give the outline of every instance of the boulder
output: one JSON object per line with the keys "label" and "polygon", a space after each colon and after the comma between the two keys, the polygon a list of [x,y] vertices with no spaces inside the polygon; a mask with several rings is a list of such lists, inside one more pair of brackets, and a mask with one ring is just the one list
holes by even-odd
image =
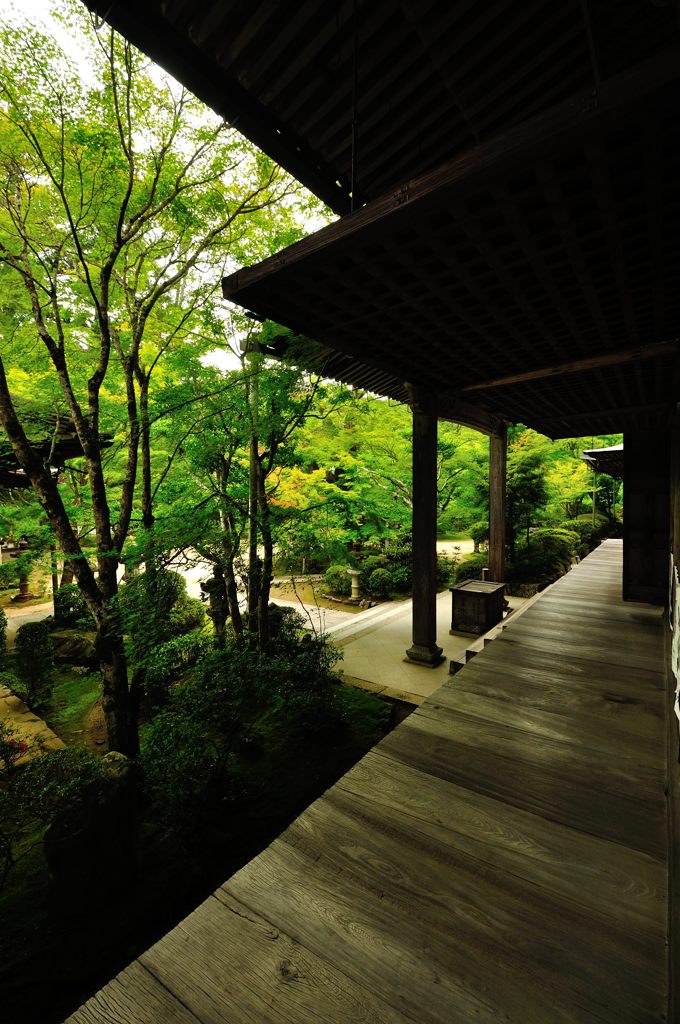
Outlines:
{"label": "boulder", "polygon": [[90,669],[96,669],[99,664],[95,644],[96,636],[95,632],[89,632],[72,629],[70,630],[59,630],[52,632],[51,636],[54,647],[56,659],[61,662],[84,666]]}

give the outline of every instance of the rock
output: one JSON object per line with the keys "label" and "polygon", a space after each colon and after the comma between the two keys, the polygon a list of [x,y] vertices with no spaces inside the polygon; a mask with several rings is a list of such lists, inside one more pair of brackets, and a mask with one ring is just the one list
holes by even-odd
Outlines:
{"label": "rock", "polygon": [[98,668],[99,660],[96,653],[95,642],[96,634],[92,632],[87,632],[76,630],[56,630],[51,635],[57,660],[91,669]]}

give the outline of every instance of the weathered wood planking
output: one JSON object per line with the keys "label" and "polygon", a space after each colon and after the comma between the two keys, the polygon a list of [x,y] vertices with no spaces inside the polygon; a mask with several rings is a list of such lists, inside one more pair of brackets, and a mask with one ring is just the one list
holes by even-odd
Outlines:
{"label": "weathered wood planking", "polygon": [[667,887],[662,647],[663,627],[659,610],[621,602],[621,544],[609,541],[554,587],[291,825],[282,836],[70,1018],[71,1024],[120,1022],[196,1024],[323,1021],[332,1024],[353,1021],[540,1024],[650,1024],[664,1020],[667,997],[666,935]]}

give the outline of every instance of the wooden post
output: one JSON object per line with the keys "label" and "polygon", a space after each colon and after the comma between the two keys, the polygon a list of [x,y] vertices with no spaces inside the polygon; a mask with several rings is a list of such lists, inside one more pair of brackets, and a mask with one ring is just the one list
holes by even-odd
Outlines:
{"label": "wooden post", "polygon": [[507,425],[503,424],[501,431],[490,434],[489,443],[489,567],[488,580],[495,582],[505,582],[505,548],[506,544],[505,527],[506,493],[507,439]]}
{"label": "wooden post", "polygon": [[648,428],[626,431],[624,435],[623,596],[624,600],[664,605],[668,598],[669,541],[670,529],[670,481],[671,459],[669,430]]}
{"label": "wooden post", "polygon": [[412,646],[405,652],[410,661],[433,667],[443,660],[442,649],[436,644],[436,547],[437,501],[436,477],[437,465],[437,413],[433,402],[428,395],[412,392],[413,435],[412,439],[413,483],[412,541],[413,545],[412,626]]}

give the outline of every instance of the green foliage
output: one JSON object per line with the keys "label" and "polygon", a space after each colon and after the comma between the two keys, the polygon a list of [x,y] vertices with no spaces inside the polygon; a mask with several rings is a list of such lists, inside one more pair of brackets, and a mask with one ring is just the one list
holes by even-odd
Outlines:
{"label": "green foliage", "polygon": [[195,630],[200,629],[204,626],[206,617],[205,608],[200,599],[190,597],[185,590],[171,608],[168,615],[168,630],[174,638],[179,638]]}
{"label": "green foliage", "polygon": [[488,554],[484,552],[466,554],[456,566],[453,575],[452,585],[455,583],[461,583],[467,580],[472,579],[481,580],[482,576],[482,569],[488,566]]}
{"label": "green foliage", "polygon": [[333,724],[338,728],[343,717],[334,697],[338,687],[331,671],[338,655],[322,638],[311,635],[302,627],[303,618],[291,609],[278,609],[272,617],[271,654],[265,655],[244,645],[204,651],[193,671],[171,690],[167,706],[144,731],[141,759],[147,790],[159,814],[182,833],[186,842],[198,823],[220,806],[227,807],[239,794],[237,754],[248,737],[246,723],[265,716],[291,724],[309,736]]}
{"label": "green foliage", "polygon": [[0,669],[5,662],[7,653],[7,628],[8,622],[7,617],[3,609],[0,607]]}
{"label": "green foliage", "polygon": [[382,569],[387,568],[389,564],[389,560],[387,554],[369,554],[361,559],[360,566],[362,574],[362,584],[364,577],[368,578],[375,569]]}
{"label": "green foliage", "polygon": [[23,625],[17,630],[15,641],[15,654],[18,673],[26,688],[27,703],[34,709],[46,699],[53,679],[55,667],[55,655],[48,622],[43,620],[36,622],[30,622]]}
{"label": "green foliage", "polygon": [[326,571],[324,575],[324,582],[330,593],[348,597],[351,593],[351,579],[348,571],[348,565],[344,564],[336,564],[330,566]]}
{"label": "green foliage", "polygon": [[533,531],[528,542],[518,546],[515,559],[507,566],[506,581],[511,588],[530,583],[534,583],[541,587],[553,582],[569,570],[580,545],[579,535],[573,531],[561,529],[546,528]]}
{"label": "green foliage", "polygon": [[436,573],[437,589],[441,590],[451,585],[455,578],[458,561],[458,557],[439,554],[437,558]]}
{"label": "green foliage", "polygon": [[0,891],[4,887],[11,870],[20,858],[26,855],[32,846],[26,841],[37,834],[38,841],[42,832],[58,815],[91,798],[102,777],[100,760],[82,747],[73,747],[50,752],[35,758],[9,775],[0,788]]}
{"label": "green foliage", "polygon": [[566,520],[560,524],[562,528],[574,533],[579,537],[579,548],[578,553],[580,557],[585,557],[600,541],[600,533],[597,524],[592,524],[592,516],[585,519],[570,519]]}
{"label": "green foliage", "polygon": [[469,529],[470,536],[477,547],[487,543],[489,538],[489,526],[488,519],[474,523]]}
{"label": "green foliage", "polygon": [[48,725],[66,742],[81,743],[85,720],[101,695],[101,676],[97,671],[86,675],[74,675],[72,668],[69,666],[58,673],[51,690],[50,703],[43,713]]}
{"label": "green foliage", "polygon": [[393,574],[386,568],[377,567],[372,570],[365,581],[362,572],[362,588],[366,593],[379,599],[384,599],[389,597],[395,586]]}
{"label": "green foliage", "polygon": [[57,590],[54,601],[55,605],[54,628],[77,628],[90,630],[94,628],[94,622],[84,597],[77,585],[68,583]]}
{"label": "green foliage", "polygon": [[400,594],[406,594],[411,592],[412,584],[412,572],[410,567],[402,565],[397,565],[390,570],[395,591]]}
{"label": "green foliage", "polygon": [[20,679],[13,671],[9,671],[6,669],[0,669],[0,686],[4,686],[11,691],[18,694],[18,690],[22,688],[22,684]]}
{"label": "green foliage", "polygon": [[145,665],[152,660],[160,646],[177,637],[203,626],[205,619],[205,612],[201,601],[188,597],[185,579],[178,573],[161,567],[150,565],[143,571],[128,573],[125,584],[120,588],[117,599],[117,608],[128,643],[129,656],[136,665]]}
{"label": "green foliage", "polygon": [[227,779],[228,744],[219,738],[215,739],[214,732],[207,735],[205,723],[196,715],[173,709],[160,713],[143,732],[140,762],[147,793],[153,804],[157,816],[174,830],[188,838],[206,813],[218,787],[224,790]]}
{"label": "green foliage", "polygon": [[[146,673],[145,680],[146,692],[154,706],[165,701],[169,686],[189,668],[196,664],[210,649],[212,642],[207,635],[198,629],[188,633],[175,637],[160,645],[148,654],[145,664]],[[200,615],[204,615],[202,605]]]}
{"label": "green foliage", "polygon": [[3,719],[0,719],[0,769],[4,769],[7,774],[11,774],[15,767],[17,761],[26,753],[28,746],[26,740],[22,739],[16,729]]}

